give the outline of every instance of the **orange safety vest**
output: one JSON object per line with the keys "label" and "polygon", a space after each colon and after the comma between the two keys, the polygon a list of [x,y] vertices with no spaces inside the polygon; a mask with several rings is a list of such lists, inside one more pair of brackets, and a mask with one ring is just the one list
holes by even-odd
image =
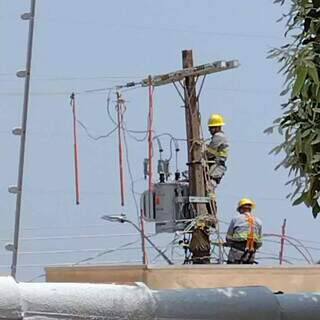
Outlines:
{"label": "orange safety vest", "polygon": [[250,252],[254,252],[255,250],[255,245],[254,232],[255,218],[252,214],[248,213],[245,213],[247,220],[247,222],[249,226],[249,233],[247,239],[246,246],[246,250],[248,250]]}

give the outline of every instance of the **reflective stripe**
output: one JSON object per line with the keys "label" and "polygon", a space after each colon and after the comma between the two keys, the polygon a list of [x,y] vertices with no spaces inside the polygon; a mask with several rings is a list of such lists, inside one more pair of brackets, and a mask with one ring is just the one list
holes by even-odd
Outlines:
{"label": "reflective stripe", "polygon": [[[250,231],[245,231],[241,232],[235,232],[232,236],[232,240],[239,241],[247,240],[250,234]],[[253,235],[254,240],[258,242],[260,242],[262,240],[262,236],[254,232]]]}
{"label": "reflective stripe", "polygon": [[228,149],[226,148],[222,150],[219,151],[218,149],[210,147],[209,145],[207,148],[207,150],[208,152],[217,157],[227,157],[228,155]]}

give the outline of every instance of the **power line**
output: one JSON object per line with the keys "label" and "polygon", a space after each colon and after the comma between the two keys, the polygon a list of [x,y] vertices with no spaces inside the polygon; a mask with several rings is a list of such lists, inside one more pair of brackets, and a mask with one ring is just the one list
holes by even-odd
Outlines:
{"label": "power line", "polygon": [[77,122],[84,130],[87,136],[91,139],[97,141],[106,138],[110,137],[117,129],[118,127],[113,128],[113,129],[106,133],[102,135],[96,136],[92,135],[89,131],[87,127],[79,120],[77,120]]}
{"label": "power line", "polygon": [[[105,234],[85,235],[87,234],[81,235],[61,236],[54,236],[42,237],[20,238],[21,241],[39,241],[60,240],[64,240],[85,239],[96,239],[100,238],[127,237],[139,236],[139,234],[135,233],[129,233],[125,234]],[[10,239],[0,239],[0,242],[6,242],[10,241]],[[151,236],[154,234],[151,234],[147,236]],[[74,229],[71,226],[70,229]]]}
{"label": "power line", "polygon": [[47,274],[41,274],[37,276],[36,276],[31,279],[27,281],[29,283],[34,281],[40,279],[44,278],[46,275]]}
{"label": "power line", "polygon": [[[59,81],[69,81],[88,80],[115,80],[113,81],[119,80],[123,80],[138,79],[143,78],[143,75],[140,76],[136,75],[106,75],[104,76],[71,76],[67,77],[61,76],[33,76],[30,78],[34,81],[54,81],[52,82]],[[0,82],[13,81],[19,81],[18,77],[13,79],[0,79]],[[4,75],[8,75],[13,77],[17,76],[14,73],[10,74],[9,72],[8,74],[4,74]]]}
{"label": "power line", "polygon": [[129,155],[129,150],[127,142],[127,139],[125,131],[124,130],[123,135],[124,139],[125,151],[127,166],[129,174],[131,187],[131,191],[135,206],[136,210],[137,218],[138,223],[140,220],[140,212],[138,202],[136,197],[136,193],[134,187],[134,180],[132,171],[131,166]]}
{"label": "power line", "polygon": [[[249,94],[260,95],[262,94],[266,95],[279,96],[281,95],[277,92],[268,91],[248,90],[244,89],[222,88],[216,88],[211,87],[205,89],[207,90],[218,91],[222,91],[243,94]],[[61,96],[70,95],[70,91],[44,91],[40,92],[34,91],[29,93],[31,94],[29,95],[36,96]],[[105,87],[101,88],[97,88],[82,90],[78,90],[80,91],[76,92],[78,95],[91,94],[105,94],[109,89],[113,89],[116,87]],[[21,96],[24,94],[21,92],[0,92],[0,96]],[[139,88],[129,88],[131,89],[123,90],[123,92],[125,92],[129,90],[135,90]]]}
{"label": "power line", "polygon": [[140,240],[140,239],[133,241],[120,246],[118,248],[105,250],[106,251],[101,252],[94,256],[88,258],[82,259],[77,262],[73,264],[73,266],[78,265],[82,263],[94,260],[103,256],[110,253],[124,249],[130,246],[131,245],[135,244],[141,241]]}
{"label": "power line", "polygon": [[[84,253],[88,253],[99,252],[99,257],[101,252],[105,253],[104,254],[118,251],[122,251],[135,250],[140,249],[140,247],[127,247],[130,246],[126,243],[125,247],[121,247],[109,249],[98,248],[88,249],[77,249],[63,250],[33,251],[23,251],[19,252],[19,255],[47,255],[51,254],[58,255],[64,254],[79,253],[79,254]],[[135,244],[140,241],[140,239],[129,243],[131,244],[130,245]],[[5,254],[0,254],[0,256],[12,256],[10,255],[12,254],[9,253]]]}
{"label": "power line", "polygon": [[[114,260],[110,261],[105,261],[96,263],[93,265],[113,265],[138,263],[140,262],[141,264],[141,260],[127,260],[121,261],[117,260]],[[64,262],[66,263],[62,263],[48,264],[47,267],[54,267],[73,266],[74,264],[74,262]],[[42,264],[29,264],[23,265],[19,265],[19,268],[42,268],[45,266]],[[10,265],[0,265],[0,268],[6,268],[10,267]]]}
{"label": "power line", "polygon": [[87,20],[88,21],[56,19],[47,17],[45,18],[40,18],[41,21],[48,23],[52,22],[53,23],[58,23],[56,22],[67,24],[92,24],[101,25],[109,27],[113,27],[132,30],[142,30],[156,32],[172,32],[194,34],[198,34],[214,36],[221,37],[244,38],[253,39],[251,38],[260,39],[276,39],[281,40],[284,38],[277,36],[273,35],[259,34],[245,33],[219,32],[207,30],[196,30],[193,28],[176,28],[166,27],[139,25],[121,25],[101,23],[100,22]]}
{"label": "power line", "polygon": [[[251,144],[272,145],[276,145],[282,143],[279,141],[268,141],[260,140],[238,139],[231,139],[232,144]],[[62,132],[28,131],[28,135],[41,136],[47,135],[49,138],[53,136],[65,137],[70,135],[68,133]],[[131,138],[138,142],[143,142],[146,140],[145,136],[141,138],[137,138],[134,134],[145,134],[149,131],[143,130],[135,130],[127,129],[125,124],[124,129],[128,134]],[[95,136],[91,133],[89,131],[88,127],[85,126],[83,122],[80,124],[86,132],[86,136],[88,136],[94,140],[99,140],[99,137],[104,138],[104,135],[108,134],[99,134],[99,136]],[[163,136],[164,135],[172,136],[170,140],[175,141],[181,141],[186,142],[186,139],[179,138],[175,138],[171,134],[167,133],[163,133],[155,136],[154,138]],[[11,130],[0,130],[0,134],[12,134]],[[112,129],[116,131],[116,128]]]}

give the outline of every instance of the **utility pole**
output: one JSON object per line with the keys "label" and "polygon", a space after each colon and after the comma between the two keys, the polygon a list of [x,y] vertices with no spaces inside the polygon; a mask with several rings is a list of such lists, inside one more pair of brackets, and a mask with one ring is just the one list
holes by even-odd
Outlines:
{"label": "utility pole", "polygon": [[[206,192],[204,176],[204,170],[202,160],[203,156],[202,151],[201,135],[200,133],[201,123],[196,86],[196,77],[192,75],[185,77],[184,90],[185,112],[187,138],[189,179],[189,188],[190,196],[200,199],[206,197]],[[192,260],[194,264],[201,264],[210,263],[210,257],[211,246],[208,232],[195,226],[192,232],[192,237],[189,246],[189,248],[192,253]],[[193,68],[193,55],[192,50],[184,50],[182,53],[183,67],[184,69]],[[208,214],[206,205],[200,201],[192,204],[193,214],[195,217]]]}
{"label": "utility pole", "polygon": [[16,193],[16,207],[15,214],[14,237],[13,249],[12,258],[11,273],[12,277],[16,278],[16,274],[18,253],[18,248],[20,225],[21,200],[22,198],[23,176],[24,166],[24,162],[26,139],[27,120],[29,99],[30,83],[31,66],[32,56],[33,38],[34,28],[34,23],[36,0],[31,0],[30,12],[26,13],[21,16],[22,20],[29,20],[28,46],[27,50],[26,69],[17,73],[17,77],[25,78],[24,93],[23,106],[22,119],[22,123],[21,128],[15,129],[13,133],[21,136],[20,143],[20,154],[19,159],[18,178],[18,182],[16,188],[9,188],[9,192]]}
{"label": "utility pole", "polygon": [[[196,85],[196,81],[194,76],[189,76],[185,78],[184,94],[185,100],[185,114],[187,138],[188,155],[189,175],[189,180],[190,196],[199,197],[205,197],[205,186],[202,163],[201,161],[202,157],[202,145],[200,141],[201,137],[200,132],[200,128],[201,124],[197,98]],[[193,55],[192,50],[186,50],[182,51],[183,67],[185,69],[193,67]],[[194,208],[196,212],[196,215],[207,213],[206,206],[202,203],[195,203]]]}

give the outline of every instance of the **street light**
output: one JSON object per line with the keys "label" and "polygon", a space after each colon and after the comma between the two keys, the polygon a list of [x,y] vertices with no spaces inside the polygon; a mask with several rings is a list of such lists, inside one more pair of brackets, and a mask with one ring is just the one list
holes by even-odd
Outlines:
{"label": "street light", "polygon": [[100,218],[109,222],[128,223],[134,227],[141,235],[165,260],[169,265],[173,265],[173,262],[166,256],[164,252],[159,249],[150,239],[149,237],[145,235],[139,227],[135,223],[128,219],[127,219],[126,215],[121,214],[119,215],[104,215]]}

